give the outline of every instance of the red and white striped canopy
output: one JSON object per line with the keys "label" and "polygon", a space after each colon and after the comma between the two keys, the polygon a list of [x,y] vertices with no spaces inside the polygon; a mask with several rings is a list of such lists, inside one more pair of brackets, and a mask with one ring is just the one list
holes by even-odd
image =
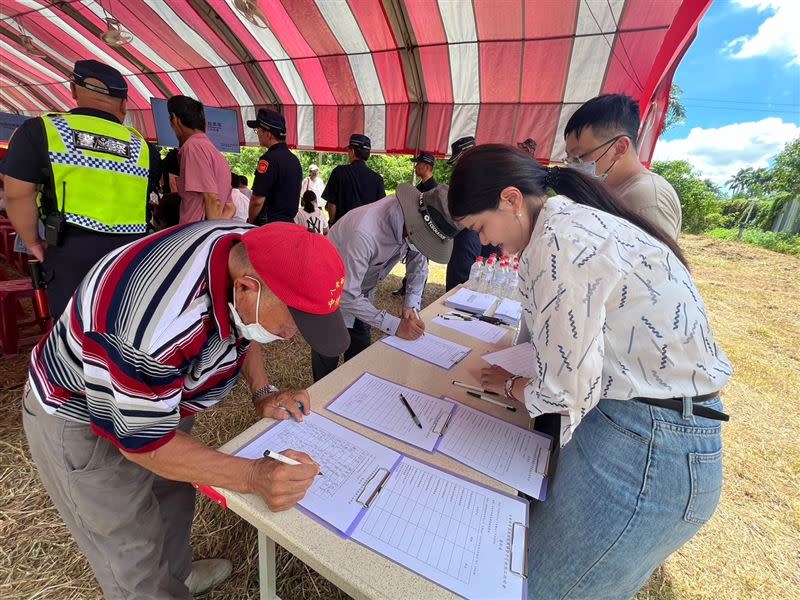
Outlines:
{"label": "red and white striped canopy", "polygon": [[[31,114],[74,107],[67,78],[76,59],[94,58],[118,68],[128,79],[130,121],[150,139],[156,136],[149,98],[184,94],[196,97],[206,105],[237,109],[242,144],[256,144],[255,135],[242,124],[262,106],[275,107],[286,115],[290,145],[303,149],[342,150],[353,131],[370,135],[374,151],[448,153],[452,140],[471,134],[480,142],[515,142],[530,137],[538,142],[537,156],[544,160],[563,156],[563,126],[580,103],[603,92],[623,92],[640,100],[643,114],[642,159],[649,160],[662,122],[671,78],[711,0],[63,0],[1,0],[0,5],[0,110]],[[100,40],[109,16],[118,20],[134,41],[116,49]],[[21,42],[20,35],[30,35],[44,57],[35,56]]]}

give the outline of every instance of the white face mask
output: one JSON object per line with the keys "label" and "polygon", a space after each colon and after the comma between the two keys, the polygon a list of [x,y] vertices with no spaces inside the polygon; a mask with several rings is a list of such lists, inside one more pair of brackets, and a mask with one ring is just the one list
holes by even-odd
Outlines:
{"label": "white face mask", "polygon": [[582,172],[587,175],[602,182],[605,181],[608,175],[608,171],[602,174],[596,174],[596,161],[588,161],[586,162],[572,162],[566,163],[566,167]]}
{"label": "white face mask", "polygon": [[[263,344],[267,344],[276,341],[284,339],[266,330],[257,320],[253,323],[246,325],[243,322],[236,308],[235,290],[233,296],[234,302],[229,304],[235,327],[239,336],[243,338]],[[259,289],[257,298],[256,319],[259,313],[261,290],[261,285],[258,280],[249,276],[245,276],[258,282]]]}

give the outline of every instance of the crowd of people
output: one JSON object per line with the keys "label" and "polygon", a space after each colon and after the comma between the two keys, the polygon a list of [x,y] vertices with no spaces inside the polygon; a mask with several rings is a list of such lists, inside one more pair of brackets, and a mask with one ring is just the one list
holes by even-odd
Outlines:
{"label": "crowd of people", "polygon": [[[722,484],[720,422],[726,419],[719,396],[732,367],[714,338],[703,302],[677,241],[681,224],[680,202],[668,182],[641,165],[637,151],[640,117],[637,102],[623,95],[604,95],[588,101],[566,122],[564,161],[545,167],[536,160],[536,141],[529,139],[515,147],[459,138],[450,147],[454,168],[449,185],[434,180],[435,155],[423,151],[413,158],[418,185],[403,184],[387,197],[382,178],[367,166],[372,140],[358,132],[349,138],[349,163],[335,168],[324,183],[315,164],[306,175],[286,142],[286,121],[279,112],[262,108],[248,124],[264,149],[248,189],[248,178],[234,174],[206,134],[203,104],[183,95],[168,99],[169,119],[181,147],[164,158],[135,129],[125,126],[127,84],[119,71],[96,61],[77,61],[71,80],[76,109],[29,120],[15,132],[2,167],[8,216],[29,253],[43,263],[54,326],[33,351],[21,408],[24,428],[42,483],[92,568],[106,598],[186,599],[218,584],[232,572],[229,560],[193,561],[189,543],[196,483],[260,495],[272,511],[285,510],[300,501],[320,469],[309,455],[288,451],[299,464],[237,458],[217,452],[190,435],[195,415],[224,400],[241,374],[248,382],[255,412],[262,417],[302,420],[313,408],[306,390],[275,388],[268,379],[260,347],[301,333],[311,347],[313,377],[316,382],[370,345],[373,329],[414,341],[426,331],[419,313],[430,260],[447,265],[447,290],[465,281],[476,256],[497,250],[520,255],[520,294],[536,362],[532,379],[491,367],[482,371],[482,385],[525,407],[533,417],[554,412],[560,419],[560,458],[546,501],[531,503],[529,598],[631,598],[668,555],[692,537],[716,509]],[[375,305],[375,290],[399,262],[405,263],[402,310],[398,316]]]}

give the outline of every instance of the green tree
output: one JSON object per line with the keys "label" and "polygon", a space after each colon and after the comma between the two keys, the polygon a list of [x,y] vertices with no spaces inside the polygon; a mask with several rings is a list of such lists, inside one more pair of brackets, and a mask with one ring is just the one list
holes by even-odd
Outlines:
{"label": "green tree", "polygon": [[721,226],[724,221],[722,213],[722,200],[716,190],[695,171],[690,163],[686,161],[673,161],[663,162],[657,161],[652,164],[651,169],[665,178],[673,186],[681,202],[683,217],[683,230],[690,233],[700,233],[712,228]]}
{"label": "green tree", "polygon": [[726,184],[732,192],[733,197],[737,197],[743,194],[743,193],[747,187],[747,183],[749,179],[749,171],[752,171],[752,168],[742,168],[726,182]]}
{"label": "green tree", "polygon": [[240,154],[226,154],[224,155],[228,161],[232,172],[247,177],[249,186],[252,186],[254,175],[259,160],[264,151],[262,148],[254,147],[240,147]]}
{"label": "green tree", "polygon": [[769,186],[771,190],[780,195],[786,199],[796,198],[800,198],[800,137],[786,145],[782,151],[776,157],[773,166],[769,174]]}
{"label": "green tree", "polygon": [[769,189],[772,177],[770,169],[766,168],[758,168],[749,167],[741,169],[725,183],[731,190],[734,197],[738,197],[753,198],[765,195]]}
{"label": "green tree", "polygon": [[685,107],[682,103],[681,96],[683,93],[683,89],[673,83],[670,89],[667,114],[664,125],[662,129],[662,135],[674,126],[685,122],[687,115]]}

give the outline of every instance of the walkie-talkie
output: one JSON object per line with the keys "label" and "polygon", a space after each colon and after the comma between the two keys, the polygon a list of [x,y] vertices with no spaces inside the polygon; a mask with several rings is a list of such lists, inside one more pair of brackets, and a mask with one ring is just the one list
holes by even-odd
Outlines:
{"label": "walkie-talkie", "polygon": [[59,211],[56,205],[56,210],[47,215],[44,222],[45,230],[45,240],[48,245],[60,246],[63,240],[63,234],[66,222],[66,216],[64,211],[65,207],[66,185],[66,180],[62,184],[62,197],[61,210]]}

